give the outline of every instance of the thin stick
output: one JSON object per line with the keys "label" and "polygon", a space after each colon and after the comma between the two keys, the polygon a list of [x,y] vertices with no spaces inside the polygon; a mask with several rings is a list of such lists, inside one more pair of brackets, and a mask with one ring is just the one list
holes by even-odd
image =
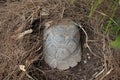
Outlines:
{"label": "thin stick", "polygon": [[19,34],[18,35],[18,39],[22,38],[23,37],[28,34],[32,33],[33,31],[34,30],[30,29],[28,30],[27,30]]}

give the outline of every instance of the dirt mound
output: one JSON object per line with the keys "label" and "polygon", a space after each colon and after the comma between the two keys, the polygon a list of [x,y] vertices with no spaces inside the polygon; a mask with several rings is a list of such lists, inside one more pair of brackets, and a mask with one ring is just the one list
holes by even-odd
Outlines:
{"label": "dirt mound", "polygon": [[[108,44],[109,38],[106,36],[100,31],[101,29],[99,26],[99,17],[98,13],[93,19],[89,19],[87,15],[89,14],[90,8],[89,10],[90,2],[86,3],[86,0],[81,0],[74,3],[72,0],[29,0],[21,1],[23,0],[13,1],[15,0],[11,1],[8,2],[3,0],[4,1],[0,1],[0,80],[119,80],[120,78],[120,57],[119,50],[117,50],[109,48]],[[46,24],[51,21],[52,21],[54,25],[57,21],[62,19],[64,18],[68,18],[74,21],[78,24],[81,24],[87,33],[89,39],[87,43],[89,44],[89,48],[84,45],[83,46],[83,50],[82,61],[75,67],[64,71],[60,71],[55,69],[51,69],[45,62],[43,58],[43,54],[42,52],[43,48],[42,44],[43,40],[43,31]],[[85,33],[82,33],[83,38],[81,41],[85,43],[84,41],[85,37]]]}

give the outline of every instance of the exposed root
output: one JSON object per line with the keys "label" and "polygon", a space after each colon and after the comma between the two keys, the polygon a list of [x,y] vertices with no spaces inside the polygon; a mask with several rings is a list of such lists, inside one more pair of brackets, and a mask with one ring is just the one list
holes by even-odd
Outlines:
{"label": "exposed root", "polygon": [[80,30],[81,28],[84,33],[86,38],[85,37],[85,42],[84,46],[88,48],[91,53],[95,56],[99,58],[101,58],[101,57],[95,54],[91,49],[88,44],[88,37],[87,33],[83,27],[81,25],[77,24],[80,28]]}

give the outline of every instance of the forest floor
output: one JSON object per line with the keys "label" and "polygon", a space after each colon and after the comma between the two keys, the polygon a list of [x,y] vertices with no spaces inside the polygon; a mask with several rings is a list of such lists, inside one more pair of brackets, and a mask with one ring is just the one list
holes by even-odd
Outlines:
{"label": "forest floor", "polygon": [[[88,17],[92,7],[96,0],[43,0],[0,0],[0,80],[120,80],[120,50],[116,48],[112,48],[109,46],[109,42],[110,42],[116,38],[112,35],[106,34],[104,26],[108,23],[107,22],[108,18],[103,19],[104,15],[110,16],[112,12],[111,13],[110,7],[109,5],[113,2],[110,2],[112,0],[108,0],[109,2],[105,1],[102,4],[94,13],[92,17]],[[88,37],[87,43],[86,40],[85,42],[86,36],[83,31],[81,32],[82,50],[82,58],[81,62],[79,62],[77,66],[74,67],[67,70],[62,71],[55,69],[50,68],[45,62],[43,56],[43,31],[46,23],[53,21],[53,22],[58,20],[65,19],[63,18],[68,18],[81,25],[86,32]],[[119,7],[115,14],[116,17],[120,17],[120,9]],[[88,43],[88,46],[84,45]]]}

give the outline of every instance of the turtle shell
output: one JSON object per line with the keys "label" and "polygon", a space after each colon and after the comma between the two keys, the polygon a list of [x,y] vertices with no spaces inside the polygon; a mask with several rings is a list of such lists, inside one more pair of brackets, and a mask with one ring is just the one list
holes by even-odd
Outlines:
{"label": "turtle shell", "polygon": [[73,67],[77,65],[78,61],[79,63],[81,59],[81,54],[80,39],[80,32],[78,28],[78,26],[76,26],[74,22],[68,19],[64,19],[60,21],[57,24],[52,26],[48,28],[45,28],[44,33],[44,58],[47,64],[53,68],[56,68],[62,70],[68,69],[69,67]]}

